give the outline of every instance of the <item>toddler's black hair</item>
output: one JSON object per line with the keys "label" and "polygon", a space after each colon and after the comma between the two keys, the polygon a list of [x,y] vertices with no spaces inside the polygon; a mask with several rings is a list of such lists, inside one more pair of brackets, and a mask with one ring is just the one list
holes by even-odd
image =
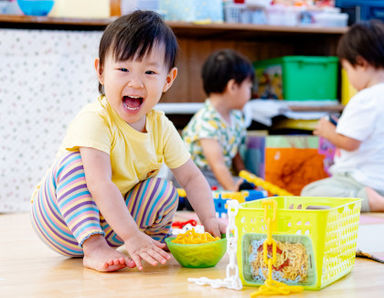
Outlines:
{"label": "toddler's black hair", "polygon": [[357,57],[361,57],[367,61],[372,66],[377,69],[384,68],[384,23],[379,20],[371,20],[355,24],[342,36],[338,44],[337,53],[339,59],[348,61],[352,66],[356,66],[358,63]]}
{"label": "toddler's black hair", "polygon": [[[178,49],[177,40],[171,28],[161,19],[160,15],[152,11],[143,11],[137,10],[130,14],[122,16],[107,26],[101,38],[99,49],[100,68],[103,69],[105,58],[110,49],[113,57],[117,61],[125,61],[133,58],[137,59],[141,59],[148,53],[149,53],[154,45],[165,45],[165,54],[164,61],[167,65],[169,70],[174,67]],[[99,83],[99,93],[104,94],[103,86]]]}
{"label": "toddler's black hair", "polygon": [[245,56],[231,49],[222,49],[211,54],[207,59],[203,65],[201,74],[203,82],[203,86],[204,90],[208,96],[212,93],[223,93],[228,83],[231,79],[235,80],[236,84],[240,85],[244,80],[249,79],[253,82],[254,76],[254,71],[251,63]]}

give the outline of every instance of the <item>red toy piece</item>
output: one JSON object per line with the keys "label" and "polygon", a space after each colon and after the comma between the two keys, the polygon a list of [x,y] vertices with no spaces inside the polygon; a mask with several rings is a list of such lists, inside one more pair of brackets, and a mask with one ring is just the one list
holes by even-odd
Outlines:
{"label": "red toy piece", "polygon": [[177,221],[172,223],[172,227],[178,228],[182,229],[185,225],[190,224],[193,226],[196,226],[197,225],[197,221],[193,219],[183,222],[181,222]]}

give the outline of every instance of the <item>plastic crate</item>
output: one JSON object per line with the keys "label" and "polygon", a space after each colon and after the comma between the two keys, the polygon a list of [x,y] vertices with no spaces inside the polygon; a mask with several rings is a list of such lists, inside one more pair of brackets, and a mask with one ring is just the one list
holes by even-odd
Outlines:
{"label": "plastic crate", "polygon": [[323,100],[321,99],[333,100],[337,99],[338,71],[338,58],[331,56],[286,56],[282,57],[254,62],[255,74],[255,92],[258,98],[271,99],[302,100]]}
{"label": "plastic crate", "polygon": [[242,23],[243,21],[243,15],[247,9],[245,4],[241,4],[230,2],[225,2],[223,3],[224,7],[224,21],[227,23]]}
{"label": "plastic crate", "polygon": [[[357,240],[357,236],[361,203],[361,199],[351,198],[294,197],[272,197],[277,203],[276,223],[273,227],[272,237],[277,241],[292,243],[300,243],[304,246],[308,256],[307,267],[307,279],[300,282],[296,280],[291,282],[283,281],[289,284],[302,285],[305,289],[318,290],[334,282],[350,272],[354,264]],[[265,199],[258,200],[241,204],[235,219],[235,223],[238,230],[237,259],[240,277],[244,286],[258,286],[265,281],[256,279],[252,275],[253,262],[252,249],[249,245],[266,238],[266,224],[264,220],[264,210],[261,204]],[[273,274],[274,278],[278,276],[276,270]]]}
{"label": "plastic crate", "polygon": [[336,0],[335,5],[336,6],[342,9],[342,11],[349,15],[349,23],[350,25],[356,22],[363,21],[361,20],[378,19],[384,21],[384,0]]}

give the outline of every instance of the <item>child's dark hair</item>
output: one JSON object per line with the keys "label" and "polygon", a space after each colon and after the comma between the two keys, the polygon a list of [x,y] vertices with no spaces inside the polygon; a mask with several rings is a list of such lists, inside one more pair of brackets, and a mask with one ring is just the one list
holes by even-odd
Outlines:
{"label": "child's dark hair", "polygon": [[202,76],[204,90],[208,96],[212,93],[222,93],[224,92],[228,82],[232,79],[239,85],[248,78],[253,82],[254,76],[254,71],[251,63],[246,57],[235,51],[230,49],[223,49],[217,51],[210,55],[203,65],[201,74]]}
{"label": "child's dark hair", "polygon": [[337,53],[341,61],[343,59],[349,62],[352,66],[356,66],[358,63],[357,57],[361,57],[365,60],[372,66],[377,69],[380,68],[384,68],[384,23],[378,20],[372,20],[355,24],[343,35],[338,44]]}
{"label": "child's dark hair", "polygon": [[[169,70],[174,67],[178,48],[177,40],[171,28],[161,19],[160,15],[152,11],[143,11],[137,10],[130,14],[122,16],[107,26],[102,36],[99,47],[100,68],[103,69],[106,55],[110,49],[113,57],[116,61],[125,61],[133,58],[138,59],[142,59],[145,55],[149,53],[154,45],[165,45],[165,54],[164,61],[167,65]],[[103,87],[99,83],[99,92],[104,95]]]}

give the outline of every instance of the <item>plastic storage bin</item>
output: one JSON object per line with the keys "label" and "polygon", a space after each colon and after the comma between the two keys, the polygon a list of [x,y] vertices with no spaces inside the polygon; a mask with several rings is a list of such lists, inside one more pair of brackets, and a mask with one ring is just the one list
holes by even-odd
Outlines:
{"label": "plastic storage bin", "polygon": [[384,0],[336,0],[335,5],[341,8],[343,12],[347,13],[349,16],[349,24],[354,24],[352,23],[358,22],[362,20],[377,19],[384,21]]}
{"label": "plastic storage bin", "polygon": [[315,23],[320,26],[325,27],[343,27],[347,26],[348,22],[349,15],[346,13],[322,13],[315,15]]}
{"label": "plastic storage bin", "polygon": [[308,56],[285,56],[283,57],[254,62],[255,74],[255,92],[258,98],[271,99],[302,100],[320,100],[324,99],[331,100],[337,99],[338,71],[338,57]]}
{"label": "plastic storage bin", "polygon": [[[355,260],[358,227],[361,203],[361,199],[348,198],[298,197],[272,197],[277,203],[276,221],[272,233],[273,239],[282,243],[277,245],[277,255],[284,244],[299,245],[308,257],[306,263],[300,269],[306,268],[306,272],[301,272],[302,275],[306,274],[306,279],[300,282],[298,278],[291,282],[282,280],[289,284],[303,285],[305,289],[317,290],[323,288],[342,277],[351,271]],[[257,272],[252,272],[255,268],[256,257],[252,254],[256,251],[261,253],[257,246],[266,236],[266,224],[264,220],[264,210],[261,203],[266,199],[259,200],[241,204],[235,219],[235,224],[238,230],[237,255],[240,277],[244,286],[257,286],[264,283],[263,279],[258,278]],[[279,271],[283,268],[277,268],[275,263],[273,277],[279,281]],[[292,264],[300,257],[297,252],[292,259],[288,259]]]}
{"label": "plastic storage bin", "polygon": [[242,15],[246,12],[246,8],[247,9],[245,4],[241,4],[230,2],[225,2],[223,3],[224,13],[224,21],[228,23],[242,23],[243,19]]}

